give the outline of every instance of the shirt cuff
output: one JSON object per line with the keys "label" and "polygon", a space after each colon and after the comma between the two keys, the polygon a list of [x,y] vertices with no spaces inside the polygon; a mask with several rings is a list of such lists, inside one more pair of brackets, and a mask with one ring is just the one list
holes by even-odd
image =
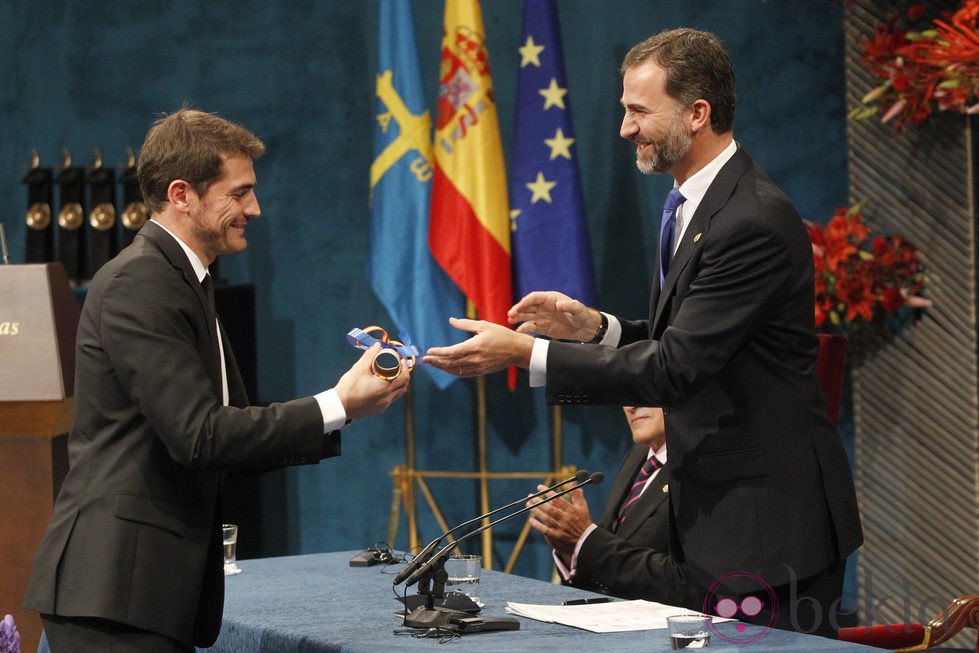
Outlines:
{"label": "shirt cuff", "polygon": [[541,338],[535,338],[533,346],[529,370],[529,387],[540,387],[546,385],[546,364],[549,342]]}
{"label": "shirt cuff", "polygon": [[618,346],[619,342],[621,339],[622,329],[621,324],[618,319],[614,316],[603,312],[608,321],[608,325],[605,336],[603,338],[598,344],[611,346]]}
{"label": "shirt cuff", "polygon": [[556,568],[565,582],[570,582],[573,577],[573,572],[565,566],[561,558],[556,551],[552,550],[552,556]]}
{"label": "shirt cuff", "polygon": [[597,527],[596,523],[591,523],[585,530],[579,538],[576,544],[571,561],[571,566],[570,577],[574,576],[577,570],[579,553],[586,539]]}
{"label": "shirt cuff", "polygon": [[314,396],[320,407],[323,418],[324,428],[324,433],[328,433],[342,428],[347,422],[347,418],[345,410],[337,392],[333,389],[321,392]]}
{"label": "shirt cuff", "polygon": [[[547,357],[549,341],[541,338],[535,338],[531,358],[529,370],[529,387],[540,387],[546,385]],[[597,344],[613,346],[617,346],[621,339],[622,329],[621,324],[615,316],[602,312],[608,318],[608,326],[605,337]]]}

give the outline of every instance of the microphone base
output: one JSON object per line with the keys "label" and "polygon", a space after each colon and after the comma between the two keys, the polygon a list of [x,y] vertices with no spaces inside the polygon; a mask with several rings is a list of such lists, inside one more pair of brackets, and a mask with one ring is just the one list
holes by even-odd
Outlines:
{"label": "microphone base", "polygon": [[481,612],[481,606],[464,593],[458,590],[454,590],[444,594],[442,598],[434,598],[433,596],[420,594],[406,596],[404,599],[399,598],[405,605],[409,614],[418,607],[425,607],[432,608],[436,607],[473,614]]}
{"label": "microphone base", "polygon": [[438,606],[431,608],[424,606],[419,606],[410,612],[405,618],[404,625],[408,627],[426,629],[434,627],[439,627],[448,624],[450,620],[454,618],[471,617],[471,614]]}

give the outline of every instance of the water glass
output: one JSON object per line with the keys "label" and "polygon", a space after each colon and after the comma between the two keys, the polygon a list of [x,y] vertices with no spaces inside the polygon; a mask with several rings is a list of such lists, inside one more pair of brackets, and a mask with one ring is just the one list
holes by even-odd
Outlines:
{"label": "water glass", "polygon": [[223,524],[224,572],[226,576],[240,573],[242,570],[236,565],[236,546],[237,542],[238,526],[234,524]]}
{"label": "water glass", "polygon": [[684,614],[667,617],[667,624],[673,650],[705,648],[710,647],[711,631],[711,616],[696,614]]}
{"label": "water glass", "polygon": [[481,555],[452,555],[446,561],[444,567],[447,577],[445,585],[446,591],[460,591],[466,594],[469,598],[478,603],[478,586],[482,564]]}

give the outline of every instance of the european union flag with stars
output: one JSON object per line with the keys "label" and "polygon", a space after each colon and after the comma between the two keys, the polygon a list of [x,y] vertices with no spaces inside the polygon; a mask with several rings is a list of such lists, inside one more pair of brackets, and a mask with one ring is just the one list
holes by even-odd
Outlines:
{"label": "european union flag with stars", "polygon": [[514,138],[509,179],[514,293],[517,299],[534,290],[558,290],[593,307],[597,301],[593,266],[580,180],[556,5],[554,0],[525,0],[523,32],[521,39]]}

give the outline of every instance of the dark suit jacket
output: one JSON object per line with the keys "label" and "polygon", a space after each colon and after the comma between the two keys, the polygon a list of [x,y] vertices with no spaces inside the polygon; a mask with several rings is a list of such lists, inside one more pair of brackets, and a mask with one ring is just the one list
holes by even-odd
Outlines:
{"label": "dark suit jacket", "polygon": [[626,455],[614,481],[605,510],[579,551],[576,572],[571,582],[574,586],[627,599],[643,599],[700,610],[704,592],[689,585],[684,569],[669,555],[669,472],[667,467],[662,468],[631,509],[627,518],[617,531],[613,530],[619,508],[629,491],[636,474],[646,459],[649,449],[646,445],[635,445]]}
{"label": "dark suit jacket", "polygon": [[[671,479],[672,550],[695,581],[708,584],[733,571],[748,571],[776,586],[817,574],[855,550],[863,540],[850,468],[837,433],[829,419],[814,370],[819,343],[814,331],[814,275],[810,241],[797,210],[741,148],[714,179],[682,238],[661,291],[655,279],[648,320],[622,322],[623,334],[619,348],[551,342],[547,362],[547,399],[552,403],[659,405],[664,407]],[[758,586],[749,580],[729,582],[730,589],[750,591]]]}
{"label": "dark suit jacket", "polygon": [[223,587],[219,487],[224,471],[255,466],[311,463],[340,452],[339,432],[324,436],[321,409],[312,397],[262,408],[250,407],[229,343],[224,340],[231,406],[222,406],[221,375],[215,323],[207,314],[207,299],[181,246],[157,224],[148,221],[130,246],[100,270],[90,285],[78,328],[74,420],[68,443],[70,468],[55,504],[52,519],[38,550],[24,606],[45,614],[98,617],[159,633],[186,644],[209,645],[218,636],[223,606]]}

